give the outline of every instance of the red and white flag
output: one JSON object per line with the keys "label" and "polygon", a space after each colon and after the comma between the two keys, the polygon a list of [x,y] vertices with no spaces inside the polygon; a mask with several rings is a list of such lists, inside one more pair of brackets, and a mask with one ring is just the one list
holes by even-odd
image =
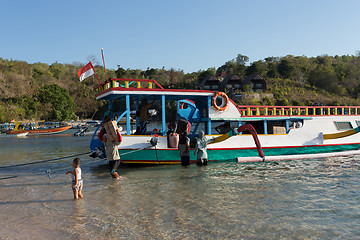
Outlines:
{"label": "red and white flag", "polygon": [[95,71],[93,66],[91,62],[90,62],[84,66],[84,67],[79,70],[78,74],[80,81],[82,81],[86,78],[90,76],[95,74]]}

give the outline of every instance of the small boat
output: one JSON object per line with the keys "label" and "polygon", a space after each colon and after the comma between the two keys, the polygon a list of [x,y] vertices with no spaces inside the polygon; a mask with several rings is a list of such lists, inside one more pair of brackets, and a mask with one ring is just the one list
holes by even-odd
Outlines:
{"label": "small boat", "polygon": [[[79,128],[78,131],[77,130],[74,134],[74,136],[91,136],[94,134],[94,130],[95,130],[94,128],[92,132],[90,129],[90,127],[86,126],[83,126]],[[92,128],[94,127],[91,127],[91,129]]]}
{"label": "small boat", "polygon": [[16,122],[14,129],[8,131],[7,134],[17,134],[28,133],[28,135],[45,135],[61,133],[71,128],[71,126],[64,123],[58,122]]}
{"label": "small boat", "polygon": [[[167,121],[168,107],[168,101],[176,105],[176,111],[177,121],[187,121],[191,126],[189,136],[193,146],[195,140],[200,130],[203,130],[209,143],[208,148],[208,161],[225,161],[248,162],[272,160],[276,160],[280,156],[287,156],[292,155],[297,158],[301,155],[307,156],[315,154],[324,154],[315,156],[328,156],[324,153],[347,153],[358,150],[360,146],[360,114],[360,106],[245,106],[236,104],[225,93],[208,90],[174,89],[165,89],[154,80],[142,79],[109,79],[95,88],[96,99],[108,101],[110,117],[118,122],[125,117],[125,130],[122,143],[118,148],[122,162],[133,164],[180,164],[179,150],[169,144],[169,134],[172,130]],[[150,101],[155,98],[160,109],[159,113],[160,117],[159,129],[149,131],[142,135],[132,134],[130,116],[132,111],[138,110],[139,102],[143,99]],[[93,136],[90,143],[90,148],[93,152],[97,152],[104,147],[96,136],[99,126]],[[190,148],[190,162],[195,162],[197,157],[193,155],[194,148]],[[110,112],[122,112],[116,118]],[[114,104],[113,101],[121,102],[124,104]],[[139,124],[138,118],[136,119],[136,128]],[[120,109],[113,109],[116,105]]]}
{"label": "small boat", "polygon": [[21,137],[25,137],[30,133],[28,132],[25,132],[21,133],[15,134],[15,136],[21,138]]}

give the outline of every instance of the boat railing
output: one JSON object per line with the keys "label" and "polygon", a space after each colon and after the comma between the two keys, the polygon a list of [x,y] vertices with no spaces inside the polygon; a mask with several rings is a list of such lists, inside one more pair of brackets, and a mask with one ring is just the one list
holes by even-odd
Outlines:
{"label": "boat railing", "polygon": [[128,79],[116,78],[112,78],[95,87],[95,90],[96,94],[100,93],[108,89],[115,88],[128,88],[147,89],[151,89],[156,88],[163,89],[163,88],[157,81],[149,79]]}
{"label": "boat railing", "polygon": [[311,117],[316,116],[323,116],[346,115],[360,115],[360,106],[254,106],[242,105],[238,107],[243,117],[273,116],[275,117],[288,116],[307,116]]}

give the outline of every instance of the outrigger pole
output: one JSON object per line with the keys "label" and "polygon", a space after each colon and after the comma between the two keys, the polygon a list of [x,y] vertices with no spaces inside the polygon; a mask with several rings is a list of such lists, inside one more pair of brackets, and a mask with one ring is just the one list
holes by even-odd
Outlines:
{"label": "outrigger pole", "polygon": [[107,80],[107,74],[105,64],[104,56],[103,52],[103,48],[101,48],[101,50],[103,62],[105,73],[105,77],[106,79],[104,80]]}

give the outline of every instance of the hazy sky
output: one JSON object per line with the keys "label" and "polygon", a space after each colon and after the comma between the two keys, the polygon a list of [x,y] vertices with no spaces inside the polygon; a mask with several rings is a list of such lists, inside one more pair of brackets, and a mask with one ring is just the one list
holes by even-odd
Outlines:
{"label": "hazy sky", "polygon": [[51,64],[55,62],[71,64],[75,62],[87,63],[89,56],[95,56],[99,64],[102,64],[101,48],[104,48],[106,67],[110,69],[117,69],[117,65],[127,68],[136,69],[159,68],[183,70],[187,73],[214,67],[219,67],[239,54],[248,56],[251,62],[258,61],[270,56],[279,57],[291,54],[297,56],[302,55],[310,57],[321,55],[355,55],[360,48],[360,1],[356,0],[207,0],[168,0],[158,1],[154,0],[138,1],[107,0],[99,1],[88,0],[36,1],[0,0],[0,57],[5,59],[22,60],[30,63],[39,62]]}

